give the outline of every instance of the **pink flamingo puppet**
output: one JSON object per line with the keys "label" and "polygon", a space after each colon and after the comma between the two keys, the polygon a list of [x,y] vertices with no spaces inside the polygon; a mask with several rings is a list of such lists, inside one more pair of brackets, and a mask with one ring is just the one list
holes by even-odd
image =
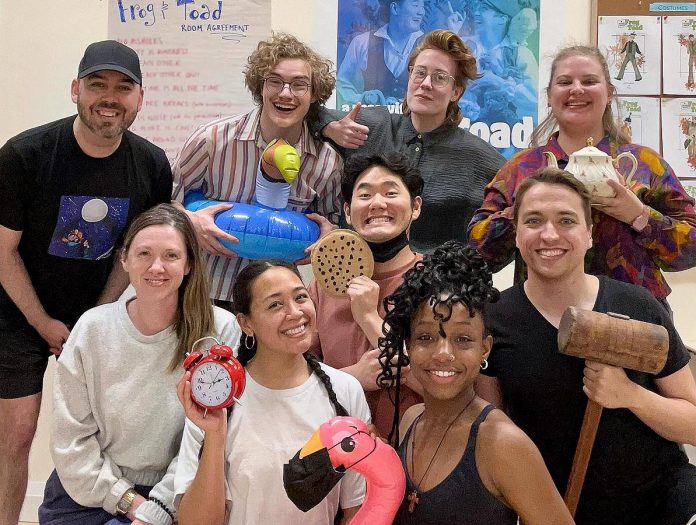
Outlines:
{"label": "pink flamingo puppet", "polygon": [[[352,417],[335,417],[321,425],[299,453],[300,460],[321,452],[321,456],[328,457],[333,471],[341,473],[349,469],[356,471],[366,479],[366,497],[360,509],[351,521],[351,525],[391,525],[405,493],[405,474],[398,455],[394,449],[380,440],[371,436],[367,426],[362,420]],[[312,472],[308,472],[308,477],[312,478]]]}

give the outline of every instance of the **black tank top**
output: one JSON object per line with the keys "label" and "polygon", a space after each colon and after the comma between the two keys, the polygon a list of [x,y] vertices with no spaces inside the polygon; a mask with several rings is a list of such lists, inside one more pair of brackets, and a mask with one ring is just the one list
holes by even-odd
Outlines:
{"label": "black tank top", "polygon": [[408,512],[409,502],[407,497],[415,488],[406,468],[406,448],[413,425],[408,430],[398,450],[406,475],[406,494],[395,518],[394,525],[412,524],[425,525],[455,524],[478,525],[517,525],[517,514],[494,497],[485,487],[479,476],[475,460],[475,448],[478,430],[480,425],[495,407],[489,404],[480,413],[472,425],[467,445],[461,460],[447,477],[438,485],[427,491],[418,493],[419,502],[412,513]]}

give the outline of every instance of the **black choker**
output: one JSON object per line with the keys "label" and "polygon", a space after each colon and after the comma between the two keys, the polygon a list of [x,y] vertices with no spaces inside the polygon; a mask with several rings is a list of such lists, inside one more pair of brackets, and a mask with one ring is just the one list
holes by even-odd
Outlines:
{"label": "black choker", "polygon": [[405,247],[409,244],[408,238],[405,231],[399,235],[387,241],[378,243],[367,242],[372,252],[373,256],[375,262],[380,263],[387,262],[393,258]]}

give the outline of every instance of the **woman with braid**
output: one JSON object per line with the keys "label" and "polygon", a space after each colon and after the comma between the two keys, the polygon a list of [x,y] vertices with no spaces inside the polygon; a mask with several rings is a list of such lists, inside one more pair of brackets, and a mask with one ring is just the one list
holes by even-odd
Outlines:
{"label": "woman with braid", "polygon": [[[515,525],[519,516],[526,525],[560,525],[573,523],[534,443],[503,413],[477,396],[473,386],[481,368],[485,368],[492,341],[485,328],[485,304],[497,300],[498,292],[492,285],[491,274],[483,260],[476,252],[457,241],[448,241],[405,274],[403,284],[386,298],[385,337],[380,341],[381,363],[397,363],[396,370],[384,365],[380,380],[384,386],[398,384],[401,368],[410,364],[411,372],[423,386],[424,404],[414,406],[405,413],[401,425],[406,431],[398,449],[407,477],[406,493],[394,523],[398,525],[407,524],[466,523],[470,525]],[[394,430],[400,425],[396,418]]]}
{"label": "woman with braid", "polygon": [[[343,510],[342,523],[348,523],[364,500],[364,483],[356,473],[347,473],[326,498],[310,511],[303,513],[288,499],[283,486],[283,467],[303,446],[319,425],[332,417],[350,415],[370,422],[369,410],[360,383],[350,375],[321,364],[308,351],[316,325],[316,311],[295,267],[280,261],[254,261],[238,274],[233,289],[233,299],[242,333],[238,358],[246,369],[246,389],[228,418],[224,410],[208,410],[207,415],[190,400],[190,373],[186,373],[178,385],[179,396],[189,420],[184,431],[175,481],[179,525],[199,524],[292,525],[332,525],[340,506]],[[201,452],[203,435],[206,443]]]}

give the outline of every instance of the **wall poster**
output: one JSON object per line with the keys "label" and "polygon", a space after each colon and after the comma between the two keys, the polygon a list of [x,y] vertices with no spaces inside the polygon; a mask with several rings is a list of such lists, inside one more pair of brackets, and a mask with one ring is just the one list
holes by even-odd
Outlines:
{"label": "wall poster", "polygon": [[243,71],[246,60],[259,41],[270,34],[270,0],[152,0],[145,2],[130,0],[109,0],[108,36],[134,48],[140,57],[145,94],[143,107],[131,129],[164,149],[169,159],[173,160],[186,139],[196,127],[219,117],[247,111],[252,105],[252,100],[244,85]]}
{"label": "wall poster", "polygon": [[610,74],[619,94],[636,95],[659,95],[661,91],[661,71],[660,62],[662,58],[661,45],[661,16],[600,16],[598,20],[598,46],[607,59]]}
{"label": "wall poster", "polygon": [[659,153],[661,151],[660,142],[660,126],[655,124],[660,122],[660,99],[657,97],[638,97],[618,96],[617,101],[618,113],[616,117],[616,123],[618,128],[623,131],[631,138],[631,142],[643,145],[651,148]]}
{"label": "wall poster", "polygon": [[689,195],[691,197],[696,201],[696,177],[692,178],[684,178],[680,179],[681,184]]}
{"label": "wall poster", "polygon": [[469,84],[460,102],[464,118],[461,125],[490,143],[507,156],[526,147],[531,132],[537,123],[539,60],[539,0],[481,0],[474,2],[463,0],[405,0],[398,2],[371,0],[338,0],[337,69],[337,87],[336,108],[347,111],[359,101],[366,105],[387,105],[392,112],[400,112],[408,81],[408,58],[413,48],[425,33],[438,28],[445,28],[457,32],[474,53],[481,78]]}
{"label": "wall poster", "polygon": [[663,20],[663,93],[673,95],[696,95],[696,84],[694,74],[694,69],[696,65],[696,16],[665,16]]}
{"label": "wall poster", "polygon": [[684,177],[696,177],[696,98],[671,98],[662,100],[662,120],[663,156],[680,179]]}

